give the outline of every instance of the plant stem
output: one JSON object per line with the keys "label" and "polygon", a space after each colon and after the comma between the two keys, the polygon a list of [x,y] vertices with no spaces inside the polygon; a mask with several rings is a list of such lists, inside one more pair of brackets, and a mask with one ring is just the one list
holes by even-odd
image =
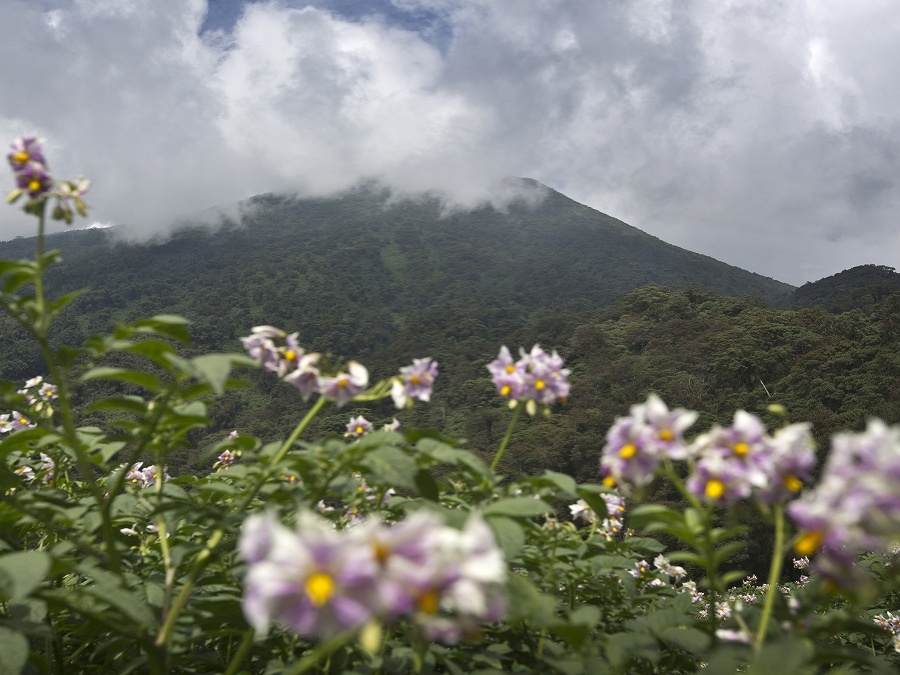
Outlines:
{"label": "plant stem", "polygon": [[[177,619],[203,570],[212,559],[212,555],[224,537],[225,527],[219,527],[213,533],[208,540],[206,547],[199,553],[185,582],[171,606],[171,610],[162,625],[156,639],[156,645],[162,647],[168,642]],[[327,399],[320,397],[311,409],[298,425],[273,458],[268,468],[254,487],[237,508],[237,512],[245,512],[266,481],[272,474],[272,469],[287,453],[299,437],[326,403]]]}
{"label": "plant stem", "polygon": [[328,398],[320,397],[279,449],[271,461],[261,480],[257,483],[241,504],[238,510],[243,512],[248,507],[264,484],[271,477],[273,467],[279,463],[293,446],[296,441],[327,402]]}
{"label": "plant stem", "polygon": [[26,326],[38,342],[52,381],[56,385],[59,404],[59,411],[65,439],[75,454],[78,468],[101,513],[101,525],[106,554],[108,558],[111,571],[121,577],[121,565],[118,551],[115,546],[114,529],[109,514],[105,509],[105,499],[103,491],[96,482],[89,456],[77,434],[71,407],[71,395],[67,374],[58,368],[49,343],[48,334],[53,317],[47,313],[44,284],[43,285],[44,260],[45,207],[38,216],[38,231],[36,247],[36,272],[34,280],[35,294],[35,308],[34,325]]}
{"label": "plant stem", "polygon": [[255,633],[254,628],[249,628],[245,633],[236,651],[223,675],[236,675],[252,644]]}
{"label": "plant stem", "polygon": [[490,466],[491,472],[495,472],[511,438],[512,433],[521,415],[522,410],[524,406],[520,403],[515,409],[514,413],[504,437]]}
{"label": "plant stem", "polygon": [[301,675],[317,665],[322,660],[330,656],[352,639],[356,635],[355,631],[345,631],[330,639],[329,641],[321,643],[311,652],[298,661],[293,668],[287,671],[288,675]]}
{"label": "plant stem", "polygon": [[783,507],[780,502],[776,502],[773,509],[775,522],[775,536],[774,549],[768,579],[768,585],[764,602],[763,611],[754,645],[754,650],[759,653],[764,641],[767,627],[772,613],[774,598],[778,588],[778,584],[780,580],[784,554],[784,522]]}

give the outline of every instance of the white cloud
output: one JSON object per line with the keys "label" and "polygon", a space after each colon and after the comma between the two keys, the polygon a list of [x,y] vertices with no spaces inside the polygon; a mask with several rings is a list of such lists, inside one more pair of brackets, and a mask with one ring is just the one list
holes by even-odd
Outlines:
{"label": "white cloud", "polygon": [[[660,0],[579,2],[524,0],[512,6],[492,0],[392,0],[398,8],[436,13],[453,33],[439,41],[372,16],[350,21],[320,9],[261,2],[248,5],[231,34],[198,34],[207,8],[204,0],[48,0],[42,3],[0,0],[0,58],[10,66],[0,70],[0,134],[8,138],[33,132],[48,138],[52,166],[61,176],[90,175],[95,218],[153,232],[177,216],[265,191],[292,190],[321,195],[351,186],[361,178],[378,178],[402,193],[440,189],[462,206],[497,197],[497,183],[509,175],[530,176],[673,243],[797,284],[865,261],[900,266],[900,244],[892,233],[899,197],[900,110],[893,66],[900,60],[900,14],[888,0],[757,3],[749,0]],[[0,237],[29,232],[24,215],[0,209]]]}

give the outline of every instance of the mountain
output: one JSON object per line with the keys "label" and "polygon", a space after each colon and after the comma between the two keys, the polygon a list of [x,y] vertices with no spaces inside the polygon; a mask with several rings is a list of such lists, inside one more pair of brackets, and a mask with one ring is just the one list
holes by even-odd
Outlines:
{"label": "mountain", "polygon": [[879,265],[861,265],[817,281],[807,283],[795,290],[788,299],[788,304],[803,307],[820,307],[832,312],[837,313],[856,308],[861,309],[869,309],[884,300],[892,294],[900,290],[900,274],[891,267]]}
{"label": "mountain", "polygon": [[[401,336],[446,339],[445,330],[499,342],[520,327],[561,313],[599,311],[635,288],[651,283],[675,287],[690,286],[736,297],[751,296],[772,302],[787,296],[794,287],[669,244],[532,181],[522,179],[516,188],[544,194],[540,201],[521,199],[502,211],[489,206],[472,211],[447,213],[438,199],[425,197],[395,201],[387,191],[370,186],[334,199],[305,199],[263,194],[244,203],[242,222],[227,221],[220,227],[186,227],[165,240],[139,244],[120,243],[109,230],[74,231],[52,236],[47,246],[64,248],[64,261],[48,274],[49,287],[59,293],[90,289],[69,309],[60,326],[61,338],[78,343],[86,333],[106,331],[116,322],[162,313],[179,313],[192,321],[192,334],[198,349],[232,349],[252,325],[273,324],[299,331],[301,343],[315,350],[360,358],[395,343]],[[31,256],[33,239],[0,243],[0,259]],[[17,356],[0,367],[6,377],[21,377],[34,365]]]}

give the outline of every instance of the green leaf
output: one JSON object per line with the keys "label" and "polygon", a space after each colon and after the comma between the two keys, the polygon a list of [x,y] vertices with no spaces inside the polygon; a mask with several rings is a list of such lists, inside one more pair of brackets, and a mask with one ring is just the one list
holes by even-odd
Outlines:
{"label": "green leaf", "polygon": [[144,339],[137,341],[128,343],[127,346],[122,347],[121,351],[131,352],[145,357],[152,360],[160,366],[165,367],[170,365],[169,356],[173,355],[177,356],[174,349],[169,343],[156,339]]}
{"label": "green leaf", "polygon": [[143,414],[147,409],[147,401],[139,397],[133,396],[115,396],[102,399],[91,404],[87,408],[88,412],[103,410],[115,410],[139,414]]}
{"label": "green leaf", "polygon": [[689,653],[702,656],[707,652],[711,643],[709,636],[703,631],[688,626],[679,625],[668,627],[655,632],[656,636],[662,641],[685,651]]}
{"label": "green leaf", "polygon": [[687,508],[684,512],[684,521],[687,526],[693,533],[697,534],[703,531],[704,527],[701,515],[695,508]]}
{"label": "green leaf", "polygon": [[522,574],[512,573],[508,578],[506,586],[508,602],[507,615],[507,621],[512,622],[542,618],[553,619],[556,603],[554,598],[541,594],[533,583]]}
{"label": "green leaf", "polygon": [[22,672],[28,659],[29,649],[29,643],[25,636],[20,633],[4,627],[0,627],[0,673],[11,675],[17,675]]}
{"label": "green leaf", "polygon": [[525,536],[522,527],[513,519],[503,516],[487,516],[486,520],[493,530],[498,542],[504,553],[505,558],[508,562],[514,560],[525,544]]}
{"label": "green leaf", "polygon": [[715,549],[713,557],[715,564],[718,565],[748,546],[746,541],[736,541],[734,542],[727,543]]}
{"label": "green leaf", "polygon": [[421,455],[428,456],[438,462],[466,468],[478,476],[485,476],[490,473],[487,464],[471,452],[452,447],[431,437],[427,437],[420,440],[415,444]]}
{"label": "green leaf", "polygon": [[560,491],[564,493],[566,497],[577,495],[578,486],[574,478],[566,474],[549,470],[545,470],[544,474],[540,477],[554,484]]}
{"label": "green leaf", "polygon": [[50,568],[51,562],[50,556],[42,551],[25,551],[10,553],[0,556],[0,593],[6,598],[13,601],[21,600],[27,597],[40,585]]}
{"label": "green leaf", "polygon": [[666,555],[671,562],[686,562],[706,568],[706,562],[704,558],[698,554],[687,551],[674,551]]}
{"label": "green leaf", "polygon": [[140,320],[124,327],[135,333],[153,333],[173,339],[186,344],[190,344],[190,337],[186,327],[190,322],[186,319],[182,317],[173,315],[157,315],[149,319]]}
{"label": "green leaf", "polygon": [[120,381],[138,385],[150,391],[155,392],[159,390],[160,384],[159,379],[155,376],[149,373],[112,367],[101,366],[93,368],[82,374],[80,380],[83,382],[98,379],[102,379]]}
{"label": "green leaf", "polygon": [[735,570],[724,573],[720,580],[722,585],[726,587],[733,583],[746,577],[747,576],[747,572],[743,570]]}
{"label": "green leaf", "polygon": [[605,636],[606,650],[606,656],[615,669],[622,669],[632,657],[646,658],[654,663],[659,657],[657,641],[648,634],[627,632],[629,633],[613,633]]}
{"label": "green leaf", "polygon": [[61,296],[52,300],[48,301],[47,305],[49,310],[52,314],[57,314],[63,310],[67,306],[76,299],[86,292],[83,290],[79,290]]}
{"label": "green leaf", "polygon": [[425,469],[419,469],[414,476],[415,485],[420,495],[424,498],[434,502],[438,502],[440,498],[440,491],[437,483],[431,474]]}
{"label": "green leaf", "polygon": [[623,547],[630,550],[644,551],[648,551],[656,553],[662,553],[667,547],[657,540],[649,537],[628,537],[621,542]]}
{"label": "green leaf", "polygon": [[4,464],[0,464],[0,493],[6,492],[8,489],[21,488],[23,484],[22,478],[16,474],[8,467]]}
{"label": "green leaf", "polygon": [[570,613],[569,620],[572,623],[586,625],[592,627],[600,620],[601,613],[598,607],[591,605],[581,605]]}
{"label": "green leaf", "polygon": [[665,506],[652,504],[643,504],[631,509],[628,515],[630,525],[636,528],[643,528],[652,523],[659,522],[671,524],[684,522],[684,518],[681,513]]}
{"label": "green leaf", "polygon": [[236,366],[255,366],[255,361],[244,354],[232,353],[224,354],[211,354],[196,357],[190,360],[197,376],[210,385],[214,393],[222,394],[225,390],[232,369]]}
{"label": "green leaf", "polygon": [[417,469],[415,460],[396,447],[386,446],[367,452],[363,458],[362,464],[367,467],[377,482],[387,486],[408,488],[413,490],[417,489],[416,480]]}
{"label": "green leaf", "polygon": [[153,612],[141,596],[122,586],[118,578],[111,573],[95,566],[85,564],[77,567],[80,573],[93,580],[93,584],[81,586],[79,591],[109,606],[118,610],[125,616],[144,628],[149,628],[154,625],[156,620]]}
{"label": "green leaf", "polygon": [[746,671],[747,675],[800,675],[814,672],[814,668],[810,664],[814,650],[812,644],[807,639],[792,639],[765,645],[759,654],[755,657]]}
{"label": "green leaf", "polygon": [[519,517],[538,517],[550,512],[553,512],[553,508],[541,500],[525,497],[514,497],[499,500],[488,505],[483,512],[485,516],[496,515]]}

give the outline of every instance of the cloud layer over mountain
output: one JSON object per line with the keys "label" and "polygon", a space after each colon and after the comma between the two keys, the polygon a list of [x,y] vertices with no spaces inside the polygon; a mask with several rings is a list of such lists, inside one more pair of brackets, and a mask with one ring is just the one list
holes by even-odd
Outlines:
{"label": "cloud layer over mountain", "polygon": [[[402,193],[436,189],[461,207],[503,198],[496,188],[507,175],[528,176],[675,244],[796,284],[866,262],[900,266],[900,239],[894,225],[900,204],[900,107],[895,66],[900,60],[900,10],[889,0],[759,2],[748,0],[652,0],[575,2],[571,0],[405,0],[236,3],[188,0],[0,0],[0,137],[37,134],[48,138],[52,168],[61,175],[87,174],[95,182],[90,197],[96,219],[154,232],[175,216],[267,191],[294,190],[307,195],[331,194],[368,179],[381,180]],[[31,233],[27,217],[9,208],[0,211],[0,237]]]}

